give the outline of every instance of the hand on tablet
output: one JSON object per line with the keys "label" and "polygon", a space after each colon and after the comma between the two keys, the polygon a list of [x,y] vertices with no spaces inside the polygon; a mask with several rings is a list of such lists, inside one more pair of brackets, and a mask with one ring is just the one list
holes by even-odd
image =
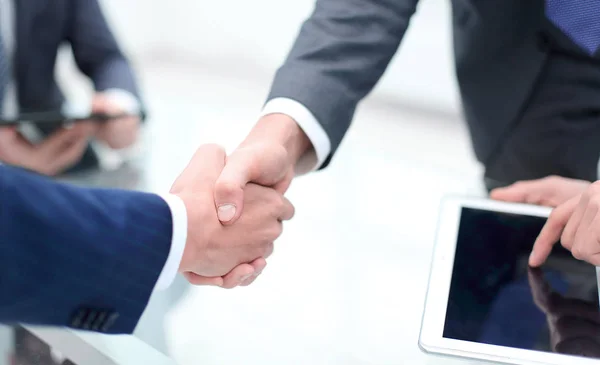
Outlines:
{"label": "hand on tablet", "polygon": [[564,297],[551,289],[550,285],[546,281],[540,269],[530,269],[528,273],[528,279],[534,303],[546,316],[550,331],[551,349],[558,353],[600,357],[600,313],[594,301],[587,301]]}
{"label": "hand on tablet", "polygon": [[561,244],[572,253],[575,258],[586,261],[600,267],[600,181],[592,184],[581,194],[570,199],[553,210],[535,242],[529,261],[530,266],[537,267],[544,263],[551,251],[554,244],[560,240]]}
{"label": "hand on tablet", "polygon": [[580,194],[591,184],[587,181],[565,178],[557,176],[551,176],[541,179],[524,181],[520,181],[504,188],[493,189],[490,195],[491,199],[510,202],[534,204],[552,207],[555,207]]}
{"label": "hand on tablet", "polygon": [[42,174],[51,176],[56,175],[67,169],[78,162],[85,150],[88,144],[88,140],[94,131],[94,126],[89,123],[78,123],[70,129],[62,128],[53,133],[41,142],[37,144],[33,144],[27,140],[13,127],[8,127],[0,128],[0,161],[9,164],[25,168]]}

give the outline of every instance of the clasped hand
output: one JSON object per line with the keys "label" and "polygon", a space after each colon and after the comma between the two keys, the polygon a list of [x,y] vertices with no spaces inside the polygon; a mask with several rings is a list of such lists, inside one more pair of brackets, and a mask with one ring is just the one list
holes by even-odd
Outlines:
{"label": "clasped hand", "polygon": [[[190,283],[197,285],[210,285],[231,288],[241,285],[250,285],[266,266],[266,259],[273,251],[273,242],[282,234],[282,222],[291,219],[295,213],[291,203],[278,191],[274,188],[243,182],[238,191],[241,200],[236,204],[238,209],[236,220],[230,219],[225,225],[220,221],[218,215],[219,209],[215,202],[215,186],[218,179],[222,178],[222,173],[232,170],[223,171],[226,164],[236,164],[235,160],[229,161],[223,149],[215,145],[204,145],[199,148],[187,166],[172,187],[171,192],[182,199],[186,207],[188,218],[188,229],[187,240],[179,270]],[[242,204],[244,210],[242,215],[240,210]]]}

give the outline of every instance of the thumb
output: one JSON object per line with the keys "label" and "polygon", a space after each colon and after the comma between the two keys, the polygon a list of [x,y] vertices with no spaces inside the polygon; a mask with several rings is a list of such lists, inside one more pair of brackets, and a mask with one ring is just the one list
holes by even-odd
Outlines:
{"label": "thumb", "polygon": [[243,211],[244,195],[244,189],[247,183],[252,182],[260,185],[272,187],[282,181],[288,172],[290,163],[285,149],[280,146],[264,145],[238,149],[228,158],[225,166],[215,184],[214,194],[219,220],[223,223],[231,224],[237,220]]}

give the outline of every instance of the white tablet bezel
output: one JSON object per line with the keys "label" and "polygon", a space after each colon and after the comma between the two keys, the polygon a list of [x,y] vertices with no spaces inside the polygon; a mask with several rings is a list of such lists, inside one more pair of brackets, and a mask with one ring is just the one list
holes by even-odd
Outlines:
{"label": "white tablet bezel", "polygon": [[[443,331],[453,268],[454,258],[462,208],[471,208],[525,215],[547,217],[552,209],[544,207],[521,204],[499,202],[486,199],[451,197],[443,200],[440,209],[436,241],[431,265],[431,269],[419,342],[419,346],[427,352],[480,359],[489,361],[523,365],[532,364],[571,365],[575,360],[572,356],[559,354],[497,346],[444,338]],[[577,364],[597,364],[599,360],[576,357]]]}

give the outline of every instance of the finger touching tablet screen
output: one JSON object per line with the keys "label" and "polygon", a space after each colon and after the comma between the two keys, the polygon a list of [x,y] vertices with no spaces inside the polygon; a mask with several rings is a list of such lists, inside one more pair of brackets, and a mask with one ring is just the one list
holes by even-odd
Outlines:
{"label": "finger touching tablet screen", "polygon": [[519,364],[574,364],[597,363],[600,359],[600,317],[595,266],[574,259],[568,251],[557,245],[546,263],[539,269],[530,269],[527,263],[534,241],[544,224],[549,211],[545,208],[483,200],[449,199],[442,204],[438,233],[421,333],[420,344],[425,351]]}

